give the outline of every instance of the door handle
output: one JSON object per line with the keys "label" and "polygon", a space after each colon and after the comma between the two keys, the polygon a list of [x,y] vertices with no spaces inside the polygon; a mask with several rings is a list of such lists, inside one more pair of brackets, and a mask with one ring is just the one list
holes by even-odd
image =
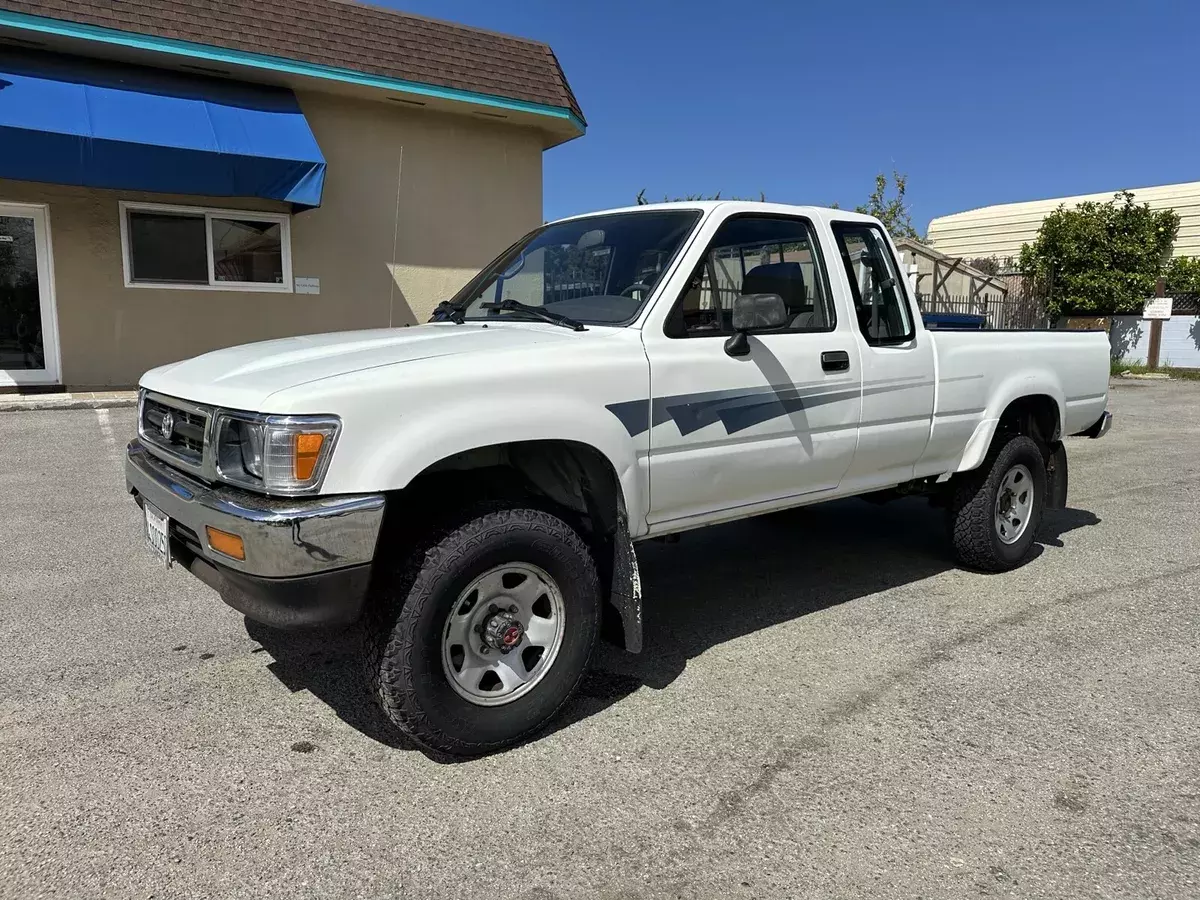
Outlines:
{"label": "door handle", "polygon": [[850,361],[848,351],[826,351],[821,353],[821,363],[823,370],[827,372],[848,371],[850,367]]}

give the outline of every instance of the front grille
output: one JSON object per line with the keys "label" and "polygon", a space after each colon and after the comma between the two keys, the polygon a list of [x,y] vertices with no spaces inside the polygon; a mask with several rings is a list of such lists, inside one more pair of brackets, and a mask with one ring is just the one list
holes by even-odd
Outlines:
{"label": "front grille", "polygon": [[146,396],[143,400],[140,427],[141,436],[147,443],[177,460],[193,467],[200,467],[203,461],[205,440],[211,413],[196,407],[173,403],[167,398]]}

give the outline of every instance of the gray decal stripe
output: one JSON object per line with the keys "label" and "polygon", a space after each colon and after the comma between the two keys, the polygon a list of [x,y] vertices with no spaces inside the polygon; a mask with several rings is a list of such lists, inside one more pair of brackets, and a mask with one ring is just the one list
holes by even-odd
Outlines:
{"label": "gray decal stripe", "polygon": [[933,381],[909,378],[870,382],[864,387],[847,387],[845,382],[819,382],[795,385],[789,384],[675,395],[644,400],[617,402],[606,407],[619,419],[632,437],[673,419],[682,437],[720,421],[729,435],[790,413],[856,398],[931,386]]}
{"label": "gray decal stripe", "polygon": [[876,386],[867,387],[863,391],[863,396],[869,396],[922,387],[928,387],[933,385],[933,381],[921,381],[923,382],[887,385],[889,384],[875,382]]}
{"label": "gray decal stripe", "polygon": [[940,380],[942,384],[978,380],[983,379],[985,375],[979,374],[974,375],[958,376],[944,378]]}
{"label": "gray decal stripe", "polygon": [[[780,416],[816,402],[816,398],[835,392],[842,398],[858,396],[859,389],[831,391],[837,383],[811,385],[822,390],[801,394],[800,388],[809,386],[785,385],[664,398],[660,401],[656,400],[656,408],[662,410],[661,420],[674,419],[681,435],[688,435],[720,420],[725,424],[728,433]],[[755,409],[758,413],[749,413],[748,409]],[[656,423],[661,418],[655,415]]]}
{"label": "gray decal stripe", "polygon": [[831,392],[805,396],[786,397],[728,410],[720,416],[728,434],[732,434],[777,417],[832,403],[858,399],[859,389]]}
{"label": "gray decal stripe", "polygon": [[961,416],[968,415],[976,415],[987,411],[983,408],[972,408],[970,409],[960,409],[944,410],[935,412],[935,417]]}
{"label": "gray decal stripe", "polygon": [[643,400],[627,401],[609,404],[605,407],[615,415],[628,432],[631,437],[635,437],[640,434],[649,430],[650,410],[650,403],[648,398]]}

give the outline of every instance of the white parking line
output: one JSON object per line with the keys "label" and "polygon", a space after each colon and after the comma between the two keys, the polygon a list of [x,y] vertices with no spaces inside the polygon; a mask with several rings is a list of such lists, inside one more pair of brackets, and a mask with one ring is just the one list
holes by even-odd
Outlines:
{"label": "white parking line", "polygon": [[99,408],[94,410],[97,418],[99,427],[107,445],[109,458],[115,461],[120,461],[119,449],[112,426],[110,414],[110,410],[106,408]]}

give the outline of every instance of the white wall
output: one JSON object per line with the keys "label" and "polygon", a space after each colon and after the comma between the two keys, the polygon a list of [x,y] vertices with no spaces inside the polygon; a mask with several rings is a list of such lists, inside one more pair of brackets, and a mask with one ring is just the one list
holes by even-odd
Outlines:
{"label": "white wall", "polygon": [[[1174,317],[1164,321],[1159,356],[1159,364],[1183,368],[1200,368],[1200,317],[1192,315]],[[1145,363],[1148,357],[1150,337],[1150,321],[1137,316],[1114,316],[1110,332],[1113,359],[1122,359],[1131,363]]]}

